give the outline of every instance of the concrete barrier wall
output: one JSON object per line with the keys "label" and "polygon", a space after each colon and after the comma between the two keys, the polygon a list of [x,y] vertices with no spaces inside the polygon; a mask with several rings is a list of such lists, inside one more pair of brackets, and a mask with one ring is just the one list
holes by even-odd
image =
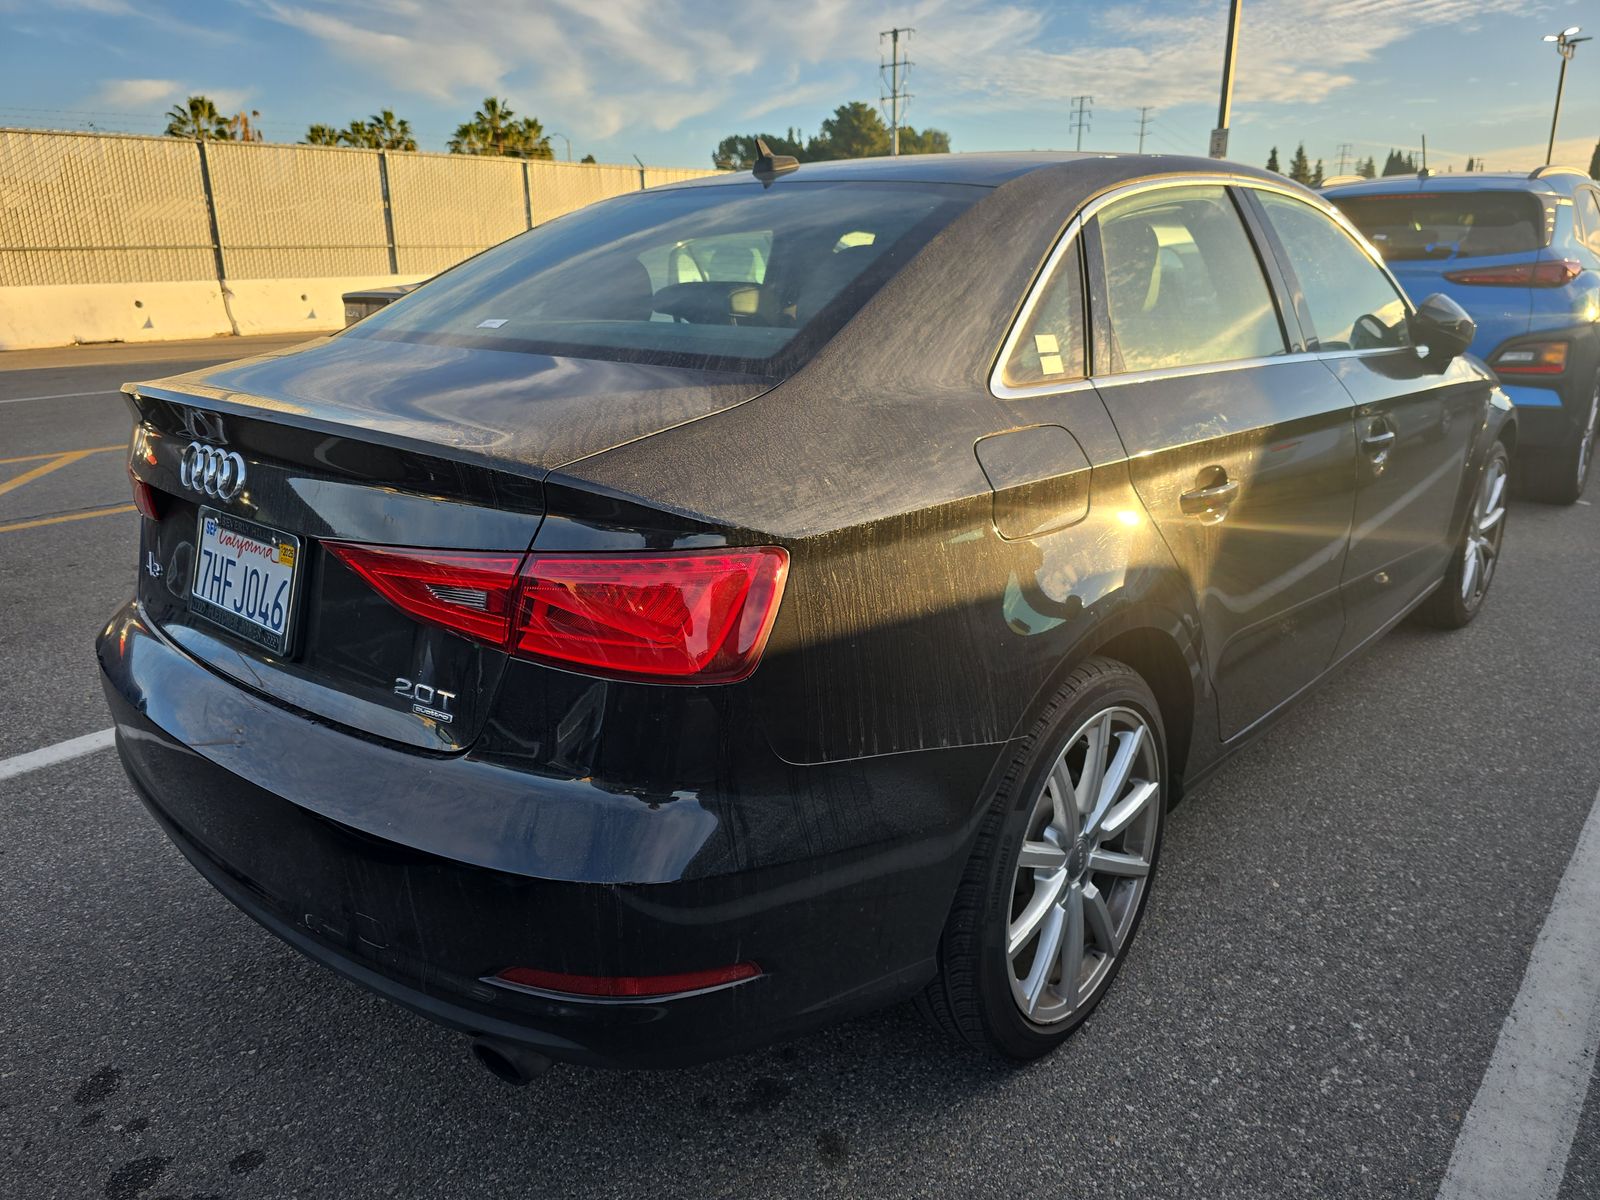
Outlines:
{"label": "concrete barrier wall", "polygon": [[50,285],[0,288],[0,351],[79,344],[155,341],[231,335],[331,331],[344,326],[342,293],[363,288],[419,282],[425,275],[383,275],[227,281],[225,293],[216,281]]}

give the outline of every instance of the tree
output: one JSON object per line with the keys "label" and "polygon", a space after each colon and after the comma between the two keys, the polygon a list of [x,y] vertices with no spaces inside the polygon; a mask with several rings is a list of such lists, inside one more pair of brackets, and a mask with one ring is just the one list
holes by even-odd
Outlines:
{"label": "tree", "polygon": [[166,114],[169,118],[166,132],[168,136],[197,139],[225,139],[229,137],[227,120],[220,114],[211,100],[203,95],[193,95],[188,97],[184,105],[172,107]]}
{"label": "tree", "polygon": [[906,154],[950,153],[950,137],[947,132],[930,128],[920,132],[909,126],[903,126],[900,131],[900,153]]}
{"label": "tree", "polygon": [[579,160],[582,163],[591,164],[595,164],[597,161],[592,153],[590,154],[586,154],[583,158]]}
{"label": "tree", "polygon": [[[371,144],[380,149],[390,150],[415,151],[417,146],[408,121],[404,119],[397,119],[393,110],[385,109],[371,116],[366,125]],[[352,121],[352,128],[358,123]]]}
{"label": "tree", "polygon": [[1382,172],[1384,176],[1416,173],[1418,169],[1416,161],[1413,155],[1409,153],[1403,154],[1396,150],[1391,149]]}
{"label": "tree", "polygon": [[250,110],[249,112],[241,111],[225,121],[224,137],[230,140],[249,142],[259,142],[263,140],[260,130],[253,127],[252,122],[259,122],[259,110]]}
{"label": "tree", "polygon": [[329,125],[323,124],[314,124],[308,127],[306,136],[303,140],[304,144],[327,146],[339,145],[340,131]]}
{"label": "tree", "polygon": [[1475,160],[1470,155],[1465,164],[1464,170],[1469,173],[1473,172],[1475,169]]}
{"label": "tree", "polygon": [[1325,177],[1325,169],[1323,160],[1320,157],[1316,162],[1310,182],[1312,187],[1320,187],[1324,181]]}
{"label": "tree", "polygon": [[1597,141],[1595,149],[1592,155],[1589,167],[1589,176],[1600,181],[1600,141]]}
{"label": "tree", "polygon": [[1309,185],[1312,179],[1311,168],[1303,143],[1298,145],[1290,164],[1289,178],[1297,182]]}
{"label": "tree", "polygon": [[378,148],[375,132],[366,122],[356,119],[338,133],[338,142],[342,145],[359,148]]}
{"label": "tree", "polygon": [[1357,164],[1357,174],[1364,178],[1369,179],[1375,178],[1377,174],[1377,170],[1374,158],[1369,155],[1364,161]]}
{"label": "tree", "polygon": [[447,144],[451,153],[482,155],[496,155],[535,159],[550,159],[554,156],[541,123],[534,117],[517,118],[507,101],[489,96],[470,121],[458,126],[455,135]]}
{"label": "tree", "polygon": [[1266,169],[1273,172],[1281,173],[1281,169],[1278,150],[1277,146],[1273,146],[1270,151],[1268,159],[1266,163]]}
{"label": "tree", "polygon": [[822,122],[818,135],[810,140],[807,147],[808,157],[815,160],[868,157],[888,154],[890,149],[889,131],[876,109],[860,100],[838,107],[831,116]]}

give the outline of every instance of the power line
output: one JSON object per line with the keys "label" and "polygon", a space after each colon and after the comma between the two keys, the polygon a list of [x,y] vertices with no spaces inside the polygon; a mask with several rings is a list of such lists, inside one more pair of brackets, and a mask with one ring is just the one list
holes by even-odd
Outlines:
{"label": "power line", "polygon": [[904,103],[909,101],[911,94],[902,90],[911,64],[910,59],[901,57],[900,43],[903,34],[907,42],[915,29],[908,27],[897,27],[879,33],[881,58],[884,38],[889,38],[889,58],[887,63],[880,62],[880,88],[887,83],[888,93],[880,96],[880,104],[888,104],[891,141],[890,148],[891,155],[898,155],[900,151],[900,120]]}
{"label": "power line", "polygon": [[1083,133],[1089,129],[1089,119],[1092,115],[1093,96],[1082,95],[1072,97],[1072,113],[1069,128],[1076,133],[1076,149],[1082,151]]}

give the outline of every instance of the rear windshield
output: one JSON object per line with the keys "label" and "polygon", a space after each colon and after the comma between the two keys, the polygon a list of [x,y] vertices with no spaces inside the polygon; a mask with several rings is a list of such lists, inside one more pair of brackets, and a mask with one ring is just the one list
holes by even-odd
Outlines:
{"label": "rear windshield", "polygon": [[469,260],[348,330],[347,335],[710,369],[782,374],[797,367],[861,307],[892,273],[987,189],[964,185],[901,183],[814,183],[782,178],[768,189],[756,182],[639,193],[604,202],[531,230]]}
{"label": "rear windshield", "polygon": [[1518,191],[1476,191],[1470,192],[1396,195],[1356,195],[1333,199],[1388,261],[1483,257],[1535,251],[1542,246],[1543,205],[1535,194]]}

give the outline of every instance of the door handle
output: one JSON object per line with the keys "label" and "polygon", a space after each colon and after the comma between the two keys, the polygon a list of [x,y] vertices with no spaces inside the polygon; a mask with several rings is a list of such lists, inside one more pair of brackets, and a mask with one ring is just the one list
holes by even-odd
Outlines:
{"label": "door handle", "polygon": [[1188,491],[1180,495],[1180,508],[1185,514],[1197,516],[1220,516],[1222,510],[1237,498],[1240,488],[1238,481],[1225,479],[1220,482]]}
{"label": "door handle", "polygon": [[1361,439],[1362,446],[1374,455],[1380,454],[1390,449],[1398,437],[1394,430],[1378,426]]}

